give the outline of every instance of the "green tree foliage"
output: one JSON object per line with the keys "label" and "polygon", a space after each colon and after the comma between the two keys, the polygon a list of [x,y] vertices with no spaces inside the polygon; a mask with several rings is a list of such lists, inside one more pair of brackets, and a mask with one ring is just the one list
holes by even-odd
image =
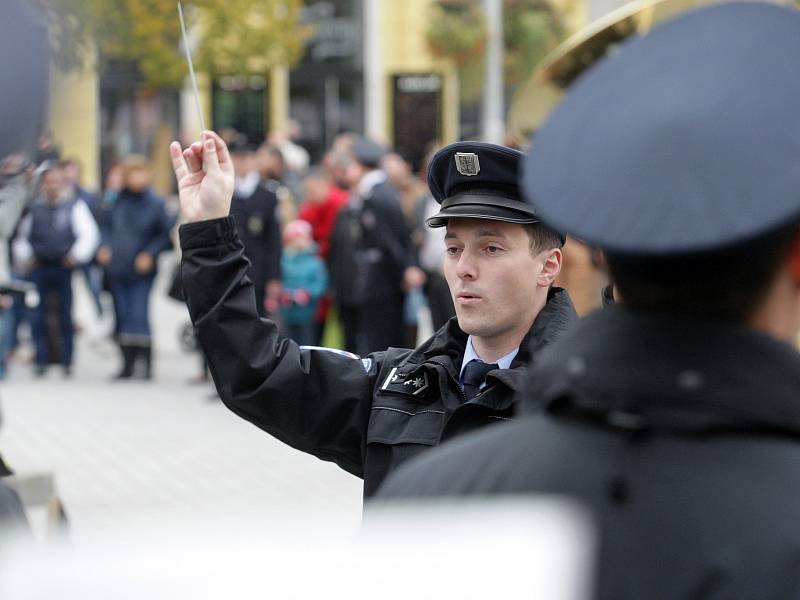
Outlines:
{"label": "green tree foliage", "polygon": [[[44,12],[50,31],[54,60],[59,67],[68,70],[83,67],[96,43],[101,59],[126,59],[136,63],[147,84],[153,87],[179,87],[188,73],[183,52],[176,0],[34,0]],[[183,3],[197,66],[214,74],[264,74],[275,65],[291,65],[299,58],[310,31],[300,23],[301,0],[188,0]]]}
{"label": "green tree foliage", "polygon": [[[469,104],[481,97],[484,73],[484,51],[487,35],[487,27],[480,0],[441,0],[433,4],[431,17],[427,32],[428,46],[433,55],[452,60],[459,72],[461,99]],[[514,86],[523,81],[543,58],[561,41],[565,34],[565,29],[558,13],[547,0],[504,0],[504,76],[507,85]]]}

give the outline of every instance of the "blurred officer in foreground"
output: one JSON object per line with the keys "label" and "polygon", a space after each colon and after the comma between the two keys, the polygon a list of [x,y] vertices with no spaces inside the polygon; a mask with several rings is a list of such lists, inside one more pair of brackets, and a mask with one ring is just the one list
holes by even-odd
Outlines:
{"label": "blurred officer in foreground", "polygon": [[458,311],[455,318],[415,350],[391,348],[361,359],[348,353],[313,347],[298,347],[293,341],[279,338],[275,323],[257,317],[253,285],[246,277],[248,266],[234,220],[228,216],[233,184],[233,170],[226,146],[214,133],[206,132],[204,145],[197,143],[184,151],[174,142],[170,150],[179,185],[182,212],[188,224],[181,227],[182,277],[187,303],[221,398],[233,411],[291,446],[332,462],[364,480],[364,495],[372,495],[386,475],[403,461],[448,438],[513,416],[512,396],[522,382],[528,364],[537,358],[540,348],[557,337],[576,316],[566,292],[550,287],[560,270],[562,238],[539,223],[531,205],[521,199],[516,184],[521,153],[491,144],[461,143],[444,148],[431,162],[430,185],[443,207],[430,224],[448,227],[448,254],[445,270]]}
{"label": "blurred officer in foreground", "polygon": [[595,511],[600,533],[597,597],[602,599],[685,598],[800,598],[800,511],[796,500],[800,491],[800,358],[793,346],[800,324],[800,79],[795,58],[800,52],[800,12],[772,5],[734,2],[687,14],[626,45],[583,76],[538,135],[524,172],[524,186],[547,222],[604,250],[621,304],[594,313],[546,353],[523,389],[533,413],[521,420],[460,439],[409,464],[386,482],[383,497],[549,493],[575,496]]}

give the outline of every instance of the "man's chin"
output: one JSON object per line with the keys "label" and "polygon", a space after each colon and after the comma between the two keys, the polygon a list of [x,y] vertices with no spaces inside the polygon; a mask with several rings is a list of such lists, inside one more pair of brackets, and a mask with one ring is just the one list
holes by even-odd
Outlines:
{"label": "man's chin", "polygon": [[469,335],[481,337],[490,336],[491,334],[491,328],[487,326],[487,324],[472,318],[467,318],[457,315],[457,319],[460,329],[465,333]]}

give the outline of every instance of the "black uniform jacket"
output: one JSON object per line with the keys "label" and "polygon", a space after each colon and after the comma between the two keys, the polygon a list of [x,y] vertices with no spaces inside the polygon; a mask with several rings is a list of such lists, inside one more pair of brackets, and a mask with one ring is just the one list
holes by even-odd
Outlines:
{"label": "black uniform jacket", "polygon": [[352,306],[385,301],[402,301],[402,280],[405,269],[415,263],[411,246],[411,237],[401,207],[399,197],[394,187],[389,182],[382,182],[375,186],[359,208],[347,204],[339,211],[331,237],[330,253],[328,259],[332,285],[339,305]]}
{"label": "black uniform jacket", "polygon": [[265,285],[268,280],[281,280],[281,231],[277,212],[278,208],[277,183],[271,180],[261,182],[249,197],[233,196],[230,213],[235,218],[245,250],[245,254],[252,265],[248,275],[254,283],[262,300]]}
{"label": "black uniform jacket", "polygon": [[378,497],[545,493],[566,494],[583,501],[595,513],[600,535],[596,597],[605,600],[677,599],[800,598],[800,359],[793,348],[761,334],[732,326],[637,314],[618,306],[593,314],[542,356],[523,393],[536,400],[521,403],[521,411],[533,411],[519,420],[459,439],[404,466],[387,480]]}
{"label": "black uniform jacket", "polygon": [[512,397],[524,379],[527,363],[536,359],[541,348],[555,339],[576,317],[566,291],[556,289],[529,332],[530,347],[522,347],[511,368],[489,372],[487,389],[467,404],[457,380],[467,338],[454,319],[416,350],[389,349],[361,359],[338,351],[298,347],[292,340],[280,339],[274,323],[257,317],[252,286],[246,275],[248,264],[232,218],[183,225],[180,230],[182,250],[182,280],[188,307],[220,396],[231,410],[293,447],[332,462],[365,480],[364,493],[371,496],[389,471],[408,458],[456,434],[513,416]]}

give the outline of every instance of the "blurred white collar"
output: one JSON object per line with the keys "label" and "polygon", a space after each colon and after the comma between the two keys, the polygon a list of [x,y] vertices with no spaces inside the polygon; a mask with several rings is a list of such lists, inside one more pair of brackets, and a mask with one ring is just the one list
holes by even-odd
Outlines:
{"label": "blurred white collar", "polygon": [[385,173],[382,170],[377,169],[370,171],[364,175],[358,185],[358,193],[362,198],[366,198],[376,186],[386,181],[387,177]]}

